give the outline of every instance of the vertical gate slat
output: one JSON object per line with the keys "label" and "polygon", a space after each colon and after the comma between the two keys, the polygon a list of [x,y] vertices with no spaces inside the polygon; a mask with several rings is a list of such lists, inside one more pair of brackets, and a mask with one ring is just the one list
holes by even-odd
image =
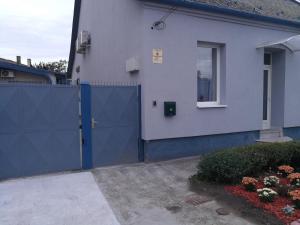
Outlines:
{"label": "vertical gate slat", "polygon": [[93,168],[92,152],[92,148],[91,121],[92,117],[91,112],[92,107],[91,102],[91,86],[87,83],[83,84],[81,84],[81,98],[82,128],[82,138],[83,136],[82,145],[82,168],[85,169],[89,169]]}

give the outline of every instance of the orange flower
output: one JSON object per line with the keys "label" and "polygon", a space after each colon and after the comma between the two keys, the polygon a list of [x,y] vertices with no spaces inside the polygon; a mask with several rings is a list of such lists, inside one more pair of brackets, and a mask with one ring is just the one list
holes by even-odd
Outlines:
{"label": "orange flower", "polygon": [[289,194],[292,198],[293,201],[299,201],[300,199],[300,190],[296,190],[289,192]]}
{"label": "orange flower", "polygon": [[242,180],[242,184],[245,185],[255,185],[259,182],[254,178],[248,177],[244,177]]}
{"label": "orange flower", "polygon": [[287,174],[290,174],[294,172],[294,168],[290,166],[286,165],[281,165],[283,166],[279,166],[278,169],[278,170]]}
{"label": "orange flower", "polygon": [[288,177],[288,179],[291,181],[289,182],[294,182],[295,180],[300,179],[300,173],[291,173]]}

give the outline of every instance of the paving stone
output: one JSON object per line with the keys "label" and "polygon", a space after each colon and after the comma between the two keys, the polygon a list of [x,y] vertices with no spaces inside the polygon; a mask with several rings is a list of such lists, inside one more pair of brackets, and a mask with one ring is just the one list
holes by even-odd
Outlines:
{"label": "paving stone", "polygon": [[[232,212],[227,216],[220,216],[216,213],[216,209],[225,207],[215,200],[216,196],[207,194],[211,191],[202,191],[204,187],[201,187],[201,194],[193,193],[187,182],[187,178],[198,171],[196,168],[199,163],[199,157],[191,159],[176,160],[169,162],[161,162],[159,165],[155,163],[147,164],[142,164],[137,167],[126,165],[111,167],[100,168],[93,170],[93,172],[100,188],[106,197],[121,225],[220,225],[257,225],[257,223],[247,221],[239,215]],[[167,207],[172,210],[178,213],[173,213],[165,208]],[[181,206],[182,210],[178,211],[179,208],[173,206]],[[0,222],[2,216],[0,206]],[[125,175],[120,171],[127,171]],[[85,225],[91,225],[86,223],[81,223]],[[29,224],[32,225],[42,225],[40,224]],[[101,225],[110,225],[103,223]],[[0,193],[0,200],[2,196]]]}
{"label": "paving stone", "polygon": [[222,216],[229,215],[230,214],[229,210],[228,210],[224,208],[220,208],[216,210],[217,213]]}
{"label": "paving stone", "polygon": [[171,206],[167,206],[166,209],[171,212],[173,213],[177,213],[181,211],[182,209],[183,208],[179,205],[169,205]]}

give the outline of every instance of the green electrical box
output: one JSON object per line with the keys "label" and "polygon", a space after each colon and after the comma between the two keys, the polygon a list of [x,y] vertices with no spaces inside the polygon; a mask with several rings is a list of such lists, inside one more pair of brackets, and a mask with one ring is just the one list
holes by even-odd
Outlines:
{"label": "green electrical box", "polygon": [[164,113],[165,117],[171,117],[176,116],[176,102],[164,102]]}

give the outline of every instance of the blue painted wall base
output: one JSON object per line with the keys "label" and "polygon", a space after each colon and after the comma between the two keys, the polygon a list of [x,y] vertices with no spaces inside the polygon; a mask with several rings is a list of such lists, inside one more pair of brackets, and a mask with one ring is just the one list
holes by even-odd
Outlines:
{"label": "blue painted wall base", "polygon": [[[247,132],[226,134],[206,136],[193,137],[185,138],[169,139],[149,141],[144,141],[144,147],[145,161],[159,161],[179,158],[184,157],[195,156],[211,152],[222,149],[241,146],[253,144],[259,139],[259,131],[250,131],[252,132]],[[300,135],[300,128],[299,133]]]}
{"label": "blue painted wall base", "polygon": [[284,135],[294,139],[295,140],[300,140],[300,127],[292,127],[290,128],[284,128],[283,133],[284,131]]}

